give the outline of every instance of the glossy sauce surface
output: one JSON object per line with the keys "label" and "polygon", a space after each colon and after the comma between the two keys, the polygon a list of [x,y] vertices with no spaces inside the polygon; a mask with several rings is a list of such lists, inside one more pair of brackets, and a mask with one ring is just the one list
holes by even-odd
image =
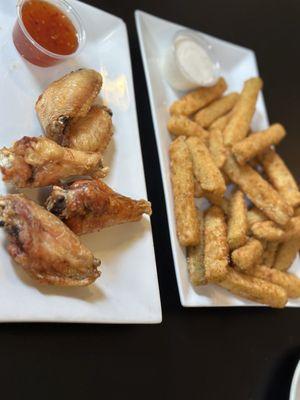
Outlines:
{"label": "glossy sauce surface", "polygon": [[71,20],[56,6],[45,1],[37,0],[31,0],[24,3],[21,13],[22,20],[25,27],[28,32],[33,39],[44,48],[53,53],[61,55],[68,55],[74,53],[78,47],[78,41],[77,32]]}

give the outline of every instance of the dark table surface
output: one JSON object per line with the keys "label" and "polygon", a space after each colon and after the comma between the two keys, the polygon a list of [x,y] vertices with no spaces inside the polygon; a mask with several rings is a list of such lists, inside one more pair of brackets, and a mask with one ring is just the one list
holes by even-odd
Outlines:
{"label": "dark table surface", "polygon": [[284,123],[289,135],[280,146],[280,151],[299,180],[300,110],[299,57],[300,19],[300,0],[211,0],[207,1],[191,0],[135,1],[93,0],[85,1],[123,18],[128,26],[140,131],[148,193],[154,209],[152,222],[163,313],[162,325],[128,326],[43,324],[4,324],[0,326],[0,396],[4,399],[101,399],[172,399],[185,398],[245,400],[287,399],[292,375],[300,353],[300,309],[271,310],[266,308],[218,309],[185,309],[181,307],[174,273],[162,184],[145,80],[134,21],[134,10],[138,8],[153,14],[250,48],[256,52],[260,73],[264,80],[264,93],[270,121]]}

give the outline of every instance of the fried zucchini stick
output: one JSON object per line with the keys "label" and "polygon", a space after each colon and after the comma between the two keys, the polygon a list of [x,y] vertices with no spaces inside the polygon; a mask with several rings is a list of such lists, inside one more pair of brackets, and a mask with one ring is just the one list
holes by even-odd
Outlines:
{"label": "fried zucchini stick", "polygon": [[261,261],[261,259],[263,252],[263,247],[260,241],[253,239],[249,239],[247,243],[243,246],[233,251],[231,255],[231,258],[234,264],[240,271],[245,272],[250,270]]}
{"label": "fried zucchini stick", "polygon": [[189,93],[173,103],[170,109],[171,116],[172,114],[189,116],[210,103],[216,99],[220,97],[227,88],[227,84],[223,78],[219,78],[218,82],[214,86],[208,87],[201,87],[198,89]]}
{"label": "fried zucchini stick", "polygon": [[201,140],[206,141],[208,137],[209,133],[209,132],[204,129],[195,122],[184,116],[180,115],[173,115],[175,116],[171,116],[168,122],[168,129],[171,134],[178,136],[182,135],[185,136],[196,136],[200,138]]}
{"label": "fried zucchini stick", "polygon": [[251,167],[247,165],[241,166],[236,162],[232,155],[227,158],[227,159],[224,165],[224,171],[234,183],[240,187],[242,191],[246,194],[256,207],[263,211],[269,218],[280,225],[286,225],[293,213],[293,209],[285,202],[277,191]]}
{"label": "fried zucchini stick", "polygon": [[219,285],[228,290],[232,293],[239,296],[244,297],[252,301],[261,303],[270,306],[274,308],[283,308],[287,302],[287,294],[285,290],[281,287],[272,283],[266,282],[265,280],[245,275],[234,270],[231,267],[224,281]]}
{"label": "fried zucchini stick", "polygon": [[239,164],[243,165],[248,161],[267,150],[271,145],[276,145],[285,137],[286,133],[284,127],[280,124],[274,124],[264,131],[254,133],[237,143],[232,147],[232,151],[235,157]]}
{"label": "fried zucchini stick", "polygon": [[300,193],[298,189],[298,186],[292,174],[287,167],[284,162],[281,158],[275,151],[270,149],[260,158],[262,165],[267,176],[271,183],[281,195],[290,206],[295,207],[300,206]]}
{"label": "fried zucchini stick", "polygon": [[224,141],[226,146],[233,146],[233,145],[246,137],[249,130],[251,121],[255,111],[255,106],[258,94],[262,87],[262,80],[259,78],[252,78],[246,81],[245,81],[243,89],[239,99],[235,107],[234,106],[233,114],[230,119],[224,131]]}
{"label": "fried zucchini stick", "polygon": [[233,111],[233,110],[223,116],[217,119],[213,122],[209,128],[210,131],[215,129],[219,129],[223,132],[232,115]]}
{"label": "fried zucchini stick", "polygon": [[252,207],[247,213],[247,218],[249,227],[251,227],[254,223],[259,222],[261,222],[267,220],[267,218],[258,208],[254,207]]}
{"label": "fried zucchini stick", "polygon": [[196,246],[191,246],[187,247],[187,257],[188,269],[191,283],[195,286],[204,285],[208,282],[207,281],[205,276],[204,259],[204,227],[203,212],[198,210],[199,223],[200,229],[200,243]]}
{"label": "fried zucchini stick", "polygon": [[202,190],[206,191],[212,195],[217,198],[221,198],[226,190],[226,186],[222,174],[213,161],[208,149],[204,143],[200,139],[196,137],[191,137],[186,140],[193,162],[194,173],[197,180],[200,184]]}
{"label": "fried zucchini stick", "polygon": [[227,237],[225,216],[221,208],[216,206],[213,206],[206,211],[204,219],[204,261],[205,275],[207,282],[218,282],[224,279],[228,271],[228,261],[229,251],[227,243]]}
{"label": "fried zucchini stick", "polygon": [[251,231],[252,233],[257,239],[266,241],[271,242],[275,242],[280,241],[284,238],[285,234],[284,230],[282,229],[272,221],[263,221],[254,223],[251,227]]}
{"label": "fried zucchini stick", "polygon": [[214,162],[219,169],[222,168],[226,160],[227,154],[227,150],[224,144],[223,134],[221,130],[219,129],[214,129],[210,131],[210,134],[208,140],[208,146],[209,150]]}
{"label": "fried zucchini stick", "polygon": [[202,126],[203,128],[207,128],[217,119],[223,116],[227,113],[232,110],[236,103],[239,97],[239,93],[231,93],[209,104],[208,106],[197,112],[194,118],[195,122]]}
{"label": "fried zucchini stick", "polygon": [[264,251],[262,259],[262,263],[268,267],[273,267],[275,261],[276,255],[279,245],[279,243],[277,242],[268,242]]}
{"label": "fried zucchini stick", "polygon": [[281,244],[280,245],[277,252],[275,262],[273,268],[283,271],[285,271],[289,269],[293,262],[300,248],[300,240],[299,238],[295,238]]}
{"label": "fried zucchini stick", "polygon": [[170,144],[171,179],[173,190],[174,203],[177,231],[177,233],[180,244],[184,246],[197,245],[200,240],[200,231],[198,217],[196,207],[194,201],[194,181],[192,160],[191,159],[189,150],[185,142],[184,137],[180,137]]}
{"label": "fried zucchini stick", "polygon": [[274,269],[275,268],[269,268],[263,265],[258,265],[260,266],[255,267],[253,271],[251,271],[251,275],[256,277],[267,281],[277,285],[285,289],[289,298],[296,298],[300,297],[300,279],[294,275]]}
{"label": "fried zucchini stick", "polygon": [[227,237],[230,250],[233,250],[245,244],[247,240],[248,221],[247,220],[247,210],[245,201],[244,196],[242,192],[238,190],[232,196],[230,200],[229,206],[228,229],[228,233]]}

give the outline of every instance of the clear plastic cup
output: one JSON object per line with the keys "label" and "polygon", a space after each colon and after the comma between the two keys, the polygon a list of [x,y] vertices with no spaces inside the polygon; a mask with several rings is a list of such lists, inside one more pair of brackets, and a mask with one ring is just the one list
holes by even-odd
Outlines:
{"label": "clear plastic cup", "polygon": [[[174,35],[171,46],[167,51],[164,62],[164,74],[168,82],[174,89],[182,91],[191,90],[201,86],[210,86],[214,85],[220,76],[220,64],[214,52],[212,45],[199,33],[191,30],[183,29],[185,30],[180,30]],[[190,75],[183,63],[179,61],[176,46],[176,44],[180,38],[185,38],[192,41],[204,50],[211,62],[211,75],[209,79],[204,80],[198,79]]]}
{"label": "clear plastic cup", "polygon": [[48,67],[71,58],[80,53],[85,45],[86,35],[80,16],[73,7],[64,0],[52,0],[47,2],[54,5],[62,11],[71,21],[74,26],[77,33],[78,45],[77,49],[73,53],[65,55],[53,53],[42,46],[34,40],[25,27],[22,18],[22,8],[25,3],[31,0],[19,0],[17,4],[17,20],[13,29],[13,41],[16,48],[22,57],[31,63],[43,67]]}

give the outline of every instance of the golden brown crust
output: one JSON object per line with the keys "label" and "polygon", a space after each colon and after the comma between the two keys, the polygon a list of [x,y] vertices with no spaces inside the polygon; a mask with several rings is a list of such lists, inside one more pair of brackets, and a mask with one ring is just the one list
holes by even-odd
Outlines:
{"label": "golden brown crust", "polygon": [[220,129],[223,132],[229,121],[232,115],[233,111],[233,110],[223,116],[217,119],[213,122],[209,128],[209,131],[216,129]]}
{"label": "golden brown crust", "polygon": [[262,279],[246,275],[238,272],[230,268],[225,280],[219,285],[228,290],[234,294],[262,304],[268,305],[274,308],[283,308],[286,304],[288,300],[286,291],[281,287],[272,283],[266,281]]}
{"label": "golden brown crust", "polygon": [[51,193],[46,202],[47,209],[63,220],[66,225],[77,235],[81,235],[97,231],[107,227],[128,222],[132,222],[140,220],[144,214],[151,215],[152,211],[151,207],[151,203],[145,200],[134,200],[115,192],[100,180],[95,180],[81,179],[63,187],[54,186]]}
{"label": "golden brown crust", "polygon": [[278,242],[268,242],[266,245],[263,255],[262,260],[262,264],[267,266],[268,267],[272,268],[274,264],[279,244]]}
{"label": "golden brown crust", "polygon": [[223,116],[227,113],[230,112],[235,105],[239,97],[239,93],[231,93],[223,97],[214,101],[207,106],[196,113],[194,118],[195,122],[205,128],[208,128],[214,121]]}
{"label": "golden brown crust", "polygon": [[235,157],[239,164],[243,165],[248,161],[254,158],[268,149],[272,145],[276,145],[285,137],[286,133],[284,127],[280,124],[273,124],[267,129],[263,131],[254,133],[237,143],[232,147],[232,151]]}
{"label": "golden brown crust", "polygon": [[208,140],[208,147],[213,160],[216,166],[220,169],[222,168],[226,160],[227,154],[227,150],[224,144],[224,140],[222,131],[219,129],[214,129],[210,131],[210,134]]}
{"label": "golden brown crust", "polygon": [[187,247],[187,257],[188,269],[191,283],[195,286],[204,285],[208,282],[205,275],[204,258],[204,225],[203,212],[198,210],[199,223],[200,229],[200,243],[196,246],[191,246]]}
{"label": "golden brown crust", "polygon": [[250,270],[261,261],[261,259],[263,252],[263,247],[260,241],[253,239],[249,239],[247,243],[243,246],[233,251],[231,255],[231,258],[234,264],[240,271],[245,272]]}
{"label": "golden brown crust", "polygon": [[180,99],[174,102],[170,108],[170,113],[172,114],[189,116],[210,103],[216,99],[220,97],[227,88],[227,84],[223,78],[220,78],[214,86],[210,87],[201,87],[195,91],[191,92],[184,96]]}
{"label": "golden brown crust", "polygon": [[189,137],[190,136],[196,136],[200,138],[201,140],[206,141],[208,137],[209,133],[209,132],[204,129],[195,122],[186,117],[182,115],[174,115],[172,116],[171,116],[168,122],[168,129],[170,133],[177,136],[181,136],[181,135]]}
{"label": "golden brown crust", "polygon": [[250,126],[251,121],[255,111],[255,106],[258,94],[262,87],[262,80],[259,78],[252,78],[245,81],[243,89],[239,99],[235,107],[234,108],[233,113],[227,125],[224,130],[224,142],[226,146],[231,146],[243,139],[247,136]]}
{"label": "golden brown crust", "polygon": [[183,136],[180,136],[170,144],[170,159],[171,179],[173,191],[175,217],[176,221],[177,233],[180,244],[184,246],[194,246],[200,243],[200,232],[196,207],[194,201],[194,181],[193,166],[189,150]]}
{"label": "golden brown crust", "polygon": [[83,151],[98,152],[103,155],[113,135],[113,127],[112,123],[111,112],[105,107],[94,105],[85,116],[71,122],[68,126],[65,131],[64,139],[62,144],[67,147],[74,149]]}
{"label": "golden brown crust", "polygon": [[95,71],[90,69],[80,69],[66,75],[50,84],[40,96],[37,101],[35,108],[46,135],[60,144],[62,143],[65,129],[70,122],[85,116],[91,107],[101,88],[102,84],[102,75]]}
{"label": "golden brown crust", "polygon": [[283,272],[273,268],[269,268],[263,265],[258,266],[253,269],[250,274],[258,278],[263,279],[267,281],[277,285],[285,289],[289,298],[300,298],[300,279],[293,275],[285,272]]}
{"label": "golden brown crust", "polygon": [[293,210],[282,198],[265,179],[262,178],[253,168],[248,165],[240,166],[231,155],[227,159],[224,165],[224,171],[235,184],[239,186],[242,191],[246,194],[253,203],[259,209],[272,220],[280,225],[285,225],[293,214]]}
{"label": "golden brown crust", "polygon": [[226,190],[226,186],[222,174],[216,166],[206,146],[199,138],[195,137],[191,137],[186,140],[186,142],[192,158],[194,174],[202,189],[202,190],[210,193],[214,196],[221,199]]}
{"label": "golden brown crust", "polygon": [[289,170],[284,162],[281,158],[275,151],[271,149],[261,156],[260,160],[264,169],[264,171],[271,183],[290,206],[295,207],[300,206],[300,194],[297,183],[294,178],[292,174]]}
{"label": "golden brown crust", "polygon": [[208,282],[218,282],[224,279],[228,271],[228,265],[229,251],[227,241],[227,229],[225,220],[225,216],[221,208],[217,206],[212,206],[206,211],[204,219],[204,257],[205,277]]}
{"label": "golden brown crust", "polygon": [[100,275],[97,268],[100,264],[98,260],[94,259],[93,254],[79,240],[76,235],[72,232],[56,217],[23,195],[8,195],[0,197],[0,219],[8,234],[9,242],[8,250],[13,259],[24,268],[25,271],[33,278],[42,283],[64,286],[83,286],[88,285],[95,281]]}
{"label": "golden brown crust", "polygon": [[251,231],[253,235],[254,236],[258,239],[260,240],[264,240],[270,242],[276,242],[281,241],[284,237],[285,233],[283,229],[282,229],[276,224],[272,221],[262,221],[254,223],[251,227]]}
{"label": "golden brown crust", "polygon": [[245,201],[244,196],[242,192],[238,190],[232,196],[230,200],[229,206],[228,225],[228,243],[231,250],[233,250],[245,244],[247,240],[248,223],[247,218],[247,210]]}
{"label": "golden brown crust", "polygon": [[288,270],[291,266],[300,248],[300,240],[299,238],[296,238],[289,240],[281,244],[280,245],[278,249],[276,254],[276,258],[274,264],[274,268],[279,270],[284,271]]}

